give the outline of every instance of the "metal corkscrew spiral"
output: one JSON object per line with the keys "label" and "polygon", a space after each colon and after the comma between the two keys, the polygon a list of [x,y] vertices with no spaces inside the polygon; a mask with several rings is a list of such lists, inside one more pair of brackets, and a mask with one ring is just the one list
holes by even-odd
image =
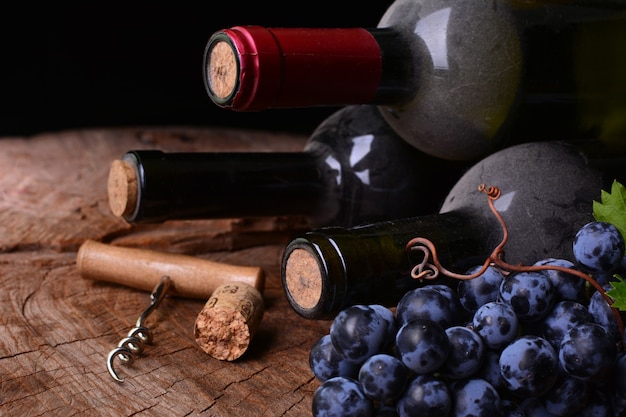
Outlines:
{"label": "metal corkscrew spiral", "polygon": [[158,284],[152,292],[150,305],[142,312],[135,325],[129,332],[127,336],[118,343],[117,347],[110,352],[107,359],[107,367],[110,374],[117,382],[124,382],[124,378],[120,377],[115,369],[114,364],[116,357],[124,364],[129,365],[134,362],[135,356],[142,353],[146,344],[152,343],[152,333],[144,324],[147,318],[159,305],[165,296],[171,284],[171,279],[167,276],[163,276]]}

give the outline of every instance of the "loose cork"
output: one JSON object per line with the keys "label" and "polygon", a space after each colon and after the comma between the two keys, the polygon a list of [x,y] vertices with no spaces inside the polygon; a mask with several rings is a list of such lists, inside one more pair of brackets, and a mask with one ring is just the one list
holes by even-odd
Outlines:
{"label": "loose cork", "polygon": [[194,329],[195,340],[203,351],[216,359],[230,361],[236,360],[246,352],[264,314],[264,303],[261,293],[255,288],[245,283],[239,282],[234,282],[220,286],[216,289],[196,318]]}
{"label": "loose cork", "polygon": [[144,249],[119,247],[105,244],[91,240],[87,240],[80,247],[77,256],[77,268],[83,278],[115,283],[142,290],[151,291],[157,284],[163,275],[169,276],[172,280],[172,286],[169,291],[170,295],[207,300],[220,285],[235,281],[244,283],[253,287],[262,293],[264,285],[264,273],[262,268],[254,266],[239,266],[207,260],[188,255],[174,254]]}
{"label": "loose cork", "polygon": [[137,175],[133,167],[127,162],[120,160],[116,160],[111,163],[107,186],[109,205],[111,212],[118,217],[128,216],[134,211],[137,204],[138,184]]}
{"label": "loose cork", "polygon": [[286,263],[285,274],[285,281],[286,289],[289,293],[293,301],[302,308],[307,309],[315,307],[318,303],[322,295],[322,286],[323,280],[318,263],[315,258],[309,251],[302,249],[295,249],[290,253]]}
{"label": "loose cork", "polygon": [[214,44],[211,50],[206,70],[208,75],[207,77],[211,90],[217,98],[224,99],[230,96],[236,88],[238,76],[237,61],[233,48],[226,42],[221,41]]}

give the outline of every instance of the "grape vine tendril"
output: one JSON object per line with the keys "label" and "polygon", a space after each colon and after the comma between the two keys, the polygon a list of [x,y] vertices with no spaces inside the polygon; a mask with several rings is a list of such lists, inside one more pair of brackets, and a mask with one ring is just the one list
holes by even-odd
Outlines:
{"label": "grape vine tendril", "polygon": [[[612,306],[613,301],[599,283],[589,275],[581,271],[556,265],[535,265],[531,266],[510,264],[504,261],[504,247],[509,238],[508,229],[504,220],[493,204],[500,197],[501,192],[498,187],[479,184],[478,191],[486,194],[488,198],[488,206],[502,227],[503,237],[501,241],[495,248],[479,270],[471,274],[461,274],[450,271],[443,267],[438,258],[435,246],[429,239],[418,237],[412,239],[406,244],[406,249],[412,251],[417,250],[422,251],[424,255],[423,260],[412,268],[410,277],[420,280],[431,280],[437,278],[440,273],[454,279],[463,280],[469,280],[482,275],[490,265],[498,268],[505,274],[512,272],[528,272],[546,270],[555,270],[575,275],[586,281],[601,294],[610,307],[616,319],[621,335],[621,340],[624,340],[624,324],[618,309]],[[626,345],[620,348],[626,349]]]}

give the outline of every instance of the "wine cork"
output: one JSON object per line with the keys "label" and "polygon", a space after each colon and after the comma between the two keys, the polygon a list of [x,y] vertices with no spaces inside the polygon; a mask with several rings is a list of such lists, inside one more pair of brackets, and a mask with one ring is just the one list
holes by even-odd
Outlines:
{"label": "wine cork", "polygon": [[237,86],[238,68],[237,60],[233,48],[227,42],[221,41],[214,44],[210,52],[207,69],[207,79],[211,89],[217,98],[224,99],[230,96]]}
{"label": "wine cork", "polygon": [[254,266],[239,266],[207,260],[187,255],[176,254],[144,249],[119,247],[90,240],[86,240],[80,247],[77,256],[77,268],[83,278],[116,283],[143,290],[150,291],[156,286],[162,276],[169,276],[172,280],[172,286],[169,293],[176,296],[207,300],[217,288],[224,284],[236,281],[244,283],[253,287],[262,293],[264,285],[264,273],[262,268]]}
{"label": "wine cork", "polygon": [[322,285],[323,279],[316,258],[308,251],[304,249],[294,249],[289,255],[286,261],[285,276],[285,289],[288,293],[292,302],[304,309],[310,309],[316,306],[319,302],[322,295]]}
{"label": "wine cork", "polygon": [[216,289],[196,318],[194,332],[196,342],[204,352],[219,360],[233,361],[245,353],[261,321],[264,311],[264,303],[261,293],[255,288],[245,283],[239,282],[234,282],[220,286]]}
{"label": "wine cork", "polygon": [[108,179],[107,187],[109,206],[112,213],[119,217],[124,217],[133,213],[136,207],[138,200],[138,183],[137,174],[131,164],[121,160],[114,160],[111,164]]}

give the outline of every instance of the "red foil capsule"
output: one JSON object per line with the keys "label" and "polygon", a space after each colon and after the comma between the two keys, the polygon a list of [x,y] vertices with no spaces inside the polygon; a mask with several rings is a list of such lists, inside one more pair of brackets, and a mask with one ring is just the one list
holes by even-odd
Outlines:
{"label": "red foil capsule", "polygon": [[278,28],[266,28],[258,26],[239,26],[217,32],[210,39],[205,50],[204,79],[209,96],[217,105],[240,111],[247,111],[274,108],[345,105],[351,103],[368,103],[374,99],[381,81],[382,59],[379,44],[368,30],[360,28],[318,29]]}

